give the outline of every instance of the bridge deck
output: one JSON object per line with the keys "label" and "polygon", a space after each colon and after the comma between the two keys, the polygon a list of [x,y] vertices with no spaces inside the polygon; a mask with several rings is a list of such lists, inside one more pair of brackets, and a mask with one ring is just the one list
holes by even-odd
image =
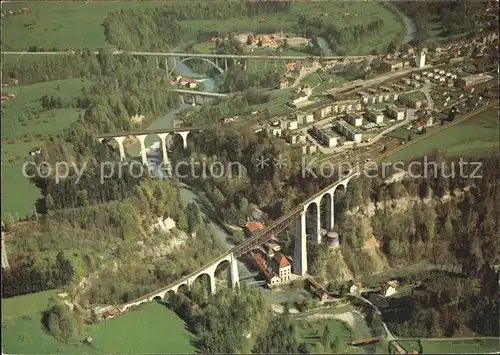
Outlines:
{"label": "bridge deck", "polygon": [[117,132],[100,134],[96,137],[101,138],[126,137],[132,135],[137,135],[165,133],[177,133],[184,132],[197,131],[207,129],[200,127],[178,127],[180,128],[164,129],[159,129],[140,131]]}
{"label": "bridge deck", "polygon": [[[230,59],[245,59],[268,60],[292,60],[301,59],[303,60],[312,58],[315,59],[331,60],[350,59],[361,59],[372,56],[371,55],[359,56],[325,56],[321,57],[317,56],[276,56],[254,55],[240,55],[218,54],[183,53],[163,52],[127,52],[115,50],[111,54],[120,55],[126,53],[137,56],[154,56],[161,57],[159,56],[170,57],[194,57]],[[7,51],[1,53],[7,55],[73,55],[78,53],[73,51],[63,52],[65,51],[55,52],[38,52],[16,51]],[[97,50],[94,54],[98,54]]]}
{"label": "bridge deck", "polygon": [[[266,239],[270,239],[272,235],[283,225],[288,225],[294,221],[302,212],[304,207],[311,201],[317,198],[319,195],[324,193],[342,181],[358,174],[356,170],[349,174],[340,178],[330,185],[302,203],[298,206],[269,225],[264,229],[257,233],[249,239],[234,247],[216,259],[205,265],[212,265],[231,254],[232,253],[235,257],[240,255],[257,243],[261,243]],[[197,270],[177,281],[167,286],[143,296],[131,302],[146,300],[155,295],[163,292],[180,284],[184,283],[189,279],[202,272],[208,266],[204,266]],[[161,132],[165,132],[165,130],[161,130]]]}
{"label": "bridge deck", "polygon": [[228,95],[226,94],[210,92],[206,92],[193,90],[173,89],[170,90],[173,91],[181,93],[190,94],[191,94],[199,96],[204,96],[223,97],[227,97]]}

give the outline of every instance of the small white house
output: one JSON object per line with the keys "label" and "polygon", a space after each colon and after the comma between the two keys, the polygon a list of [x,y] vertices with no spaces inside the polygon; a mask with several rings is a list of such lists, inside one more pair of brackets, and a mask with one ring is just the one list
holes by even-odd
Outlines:
{"label": "small white house", "polygon": [[397,282],[395,281],[389,281],[385,283],[382,288],[382,295],[385,297],[389,297],[393,295],[397,292],[396,290],[397,286]]}

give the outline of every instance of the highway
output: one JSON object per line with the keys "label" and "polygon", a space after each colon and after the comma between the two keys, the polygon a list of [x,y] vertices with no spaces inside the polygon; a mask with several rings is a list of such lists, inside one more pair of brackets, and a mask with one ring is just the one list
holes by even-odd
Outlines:
{"label": "highway", "polygon": [[[269,60],[292,60],[301,59],[303,60],[312,58],[316,59],[331,60],[338,60],[342,59],[351,60],[360,60],[369,57],[375,57],[370,55],[360,56],[326,56],[322,57],[314,56],[279,56],[257,55],[241,55],[219,54],[214,54],[186,53],[164,52],[140,52],[132,51],[128,52],[116,50],[111,53],[115,55],[120,55],[125,53],[136,56],[167,57],[189,57],[231,59],[246,59]],[[73,55],[78,53],[73,51],[45,52],[12,51],[6,51],[1,54],[8,55]],[[94,50],[93,54],[98,54],[98,52]]]}

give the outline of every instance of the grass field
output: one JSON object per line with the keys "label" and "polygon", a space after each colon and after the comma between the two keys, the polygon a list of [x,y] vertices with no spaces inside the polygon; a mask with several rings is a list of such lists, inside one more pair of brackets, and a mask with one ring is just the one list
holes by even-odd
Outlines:
{"label": "grass field", "polygon": [[498,113],[497,108],[491,108],[482,112],[471,118],[422,141],[414,144],[389,156],[384,160],[393,161],[400,160],[404,161],[414,157],[421,156],[432,153],[435,150],[451,155],[466,157],[474,157],[483,156],[499,149],[499,137],[498,132],[499,128]]}
{"label": "grass field", "polygon": [[[79,335],[79,339],[72,343],[66,344],[59,342],[43,330],[41,323],[41,314],[47,307],[49,297],[54,296],[56,291],[49,291],[41,293],[16,297],[9,299],[2,299],[2,328],[3,352],[13,354],[95,354],[112,353],[116,354],[125,353],[129,354],[134,353],[193,353],[196,349],[190,344],[196,337],[185,329],[185,324],[176,314],[160,304],[151,304],[142,309],[126,313],[115,318],[95,325],[89,325],[85,333]],[[95,341],[90,345],[86,345],[82,342],[90,335]]]}
{"label": "grass field", "polygon": [[[342,343],[346,348],[342,350],[346,353],[349,349],[351,353],[356,353],[353,348],[348,348],[347,345],[351,339],[351,335],[348,329],[341,323],[335,320],[321,320],[323,321],[311,322],[307,322],[301,321],[298,331],[299,341],[306,343],[308,350],[312,353],[316,353],[317,349],[315,349],[316,343],[321,342],[321,338],[326,324],[328,326],[331,337],[331,341],[334,341],[335,337],[338,337]],[[324,353],[331,353],[330,349],[324,349]]]}
{"label": "grass field", "polygon": [[2,92],[14,94],[15,98],[2,102],[2,116],[1,120],[2,140],[2,193],[1,197],[2,209],[2,217],[9,213],[15,217],[23,218],[27,215],[32,215],[34,202],[41,196],[39,189],[30,182],[27,178],[22,175],[23,162],[30,161],[29,150],[42,145],[48,134],[60,133],[79,117],[81,110],[73,108],[62,108],[43,111],[39,101],[43,95],[60,97],[61,101],[69,103],[80,94],[83,87],[87,87],[92,83],[87,80],[78,78],[40,83],[26,86],[13,86],[3,88]]}
{"label": "grass field", "polygon": [[[104,35],[103,21],[108,13],[123,9],[154,8],[162,5],[152,2],[125,2],[109,3],[99,2],[27,3],[18,2],[2,4],[4,11],[11,10],[15,11],[27,6],[31,10],[30,14],[2,17],[3,33],[3,41],[2,46],[4,51],[19,51],[26,50],[31,46],[42,46],[47,49],[84,48],[92,48],[109,47]],[[378,35],[359,43],[346,46],[345,50],[350,54],[367,53],[374,49],[385,49],[388,43],[403,30],[403,26],[391,12],[376,2],[346,2],[339,6],[334,2],[326,2],[304,3],[294,3],[289,13],[260,15],[252,18],[248,17],[235,18],[223,21],[211,20],[183,21],[181,23],[190,37],[194,37],[198,30],[208,31],[213,30],[241,32],[248,31],[264,30],[276,25],[293,35],[298,32],[297,19],[299,15],[315,15],[326,12],[334,24],[340,28],[350,27],[358,24],[362,24],[376,17],[384,20],[382,31]],[[266,24],[259,24],[260,18],[267,18]],[[351,17],[343,18],[344,13],[352,13]]]}
{"label": "grass field", "polygon": [[[422,349],[424,353],[443,354],[468,354],[489,353],[499,351],[500,347],[499,340],[468,340],[452,339],[444,341],[435,341],[422,339]],[[413,349],[418,350],[416,341],[401,341],[399,342],[407,351]]]}
{"label": "grass field", "polygon": [[44,95],[58,97],[63,101],[68,102],[79,95],[84,87],[90,86],[91,82],[85,79],[74,78],[74,79],[61,80],[39,83],[26,86],[18,86],[4,87],[2,91],[5,93],[14,94],[15,98],[8,100],[2,104],[2,120],[1,124],[2,132],[2,138],[9,137],[18,137],[27,134],[33,135],[40,134],[56,133],[68,127],[72,122],[78,118],[79,111],[71,108],[54,109],[49,111],[43,111],[39,100]]}
{"label": "grass field", "polygon": [[106,41],[102,24],[108,13],[123,9],[146,8],[153,8],[158,7],[158,3],[146,2],[118,2],[114,3],[102,2],[81,2],[46,3],[28,2],[2,3],[3,11],[13,10],[14,11],[24,7],[30,8],[31,14],[2,17],[2,28],[3,32],[2,51],[19,51],[26,50],[31,46],[42,46],[47,49],[54,47],[60,50],[67,48],[94,48],[109,47],[109,43]]}

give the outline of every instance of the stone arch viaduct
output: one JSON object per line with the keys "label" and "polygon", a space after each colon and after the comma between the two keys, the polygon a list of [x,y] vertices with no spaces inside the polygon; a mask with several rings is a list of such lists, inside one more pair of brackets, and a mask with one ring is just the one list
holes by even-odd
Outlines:
{"label": "stone arch viaduct", "polygon": [[[294,222],[296,223],[295,232],[295,246],[293,264],[294,273],[302,276],[307,273],[307,254],[306,215],[310,206],[315,205],[317,209],[317,220],[316,230],[320,229],[320,204],[325,197],[328,201],[326,221],[330,228],[334,226],[334,199],[337,188],[347,192],[348,184],[353,177],[360,175],[359,169],[355,169],[342,177],[308,199],[289,212],[273,222],[264,229],[204,266],[179,280],[165,287],[143,296],[133,301],[120,306],[120,310],[124,311],[129,308],[147,302],[164,299],[170,291],[175,293],[182,287],[190,288],[197,278],[203,275],[208,275],[210,282],[210,288],[212,293],[216,292],[215,272],[222,263],[230,263],[230,276],[228,280],[228,287],[235,288],[239,285],[239,277],[237,263],[237,258],[272,238],[284,230]],[[316,239],[316,243],[321,243],[321,236],[318,232]]]}
{"label": "stone arch viaduct", "polygon": [[100,143],[106,140],[115,140],[118,144],[119,148],[120,160],[122,161],[126,160],[126,156],[124,144],[125,139],[130,136],[135,136],[138,140],[141,146],[141,156],[143,165],[147,165],[148,162],[147,157],[147,153],[145,141],[149,135],[156,135],[160,138],[163,158],[163,162],[166,166],[168,163],[168,159],[166,143],[166,139],[168,135],[179,135],[182,139],[184,148],[187,148],[187,136],[193,131],[199,131],[204,128],[194,128],[163,129],[142,131],[121,132],[101,134],[97,137]]}

